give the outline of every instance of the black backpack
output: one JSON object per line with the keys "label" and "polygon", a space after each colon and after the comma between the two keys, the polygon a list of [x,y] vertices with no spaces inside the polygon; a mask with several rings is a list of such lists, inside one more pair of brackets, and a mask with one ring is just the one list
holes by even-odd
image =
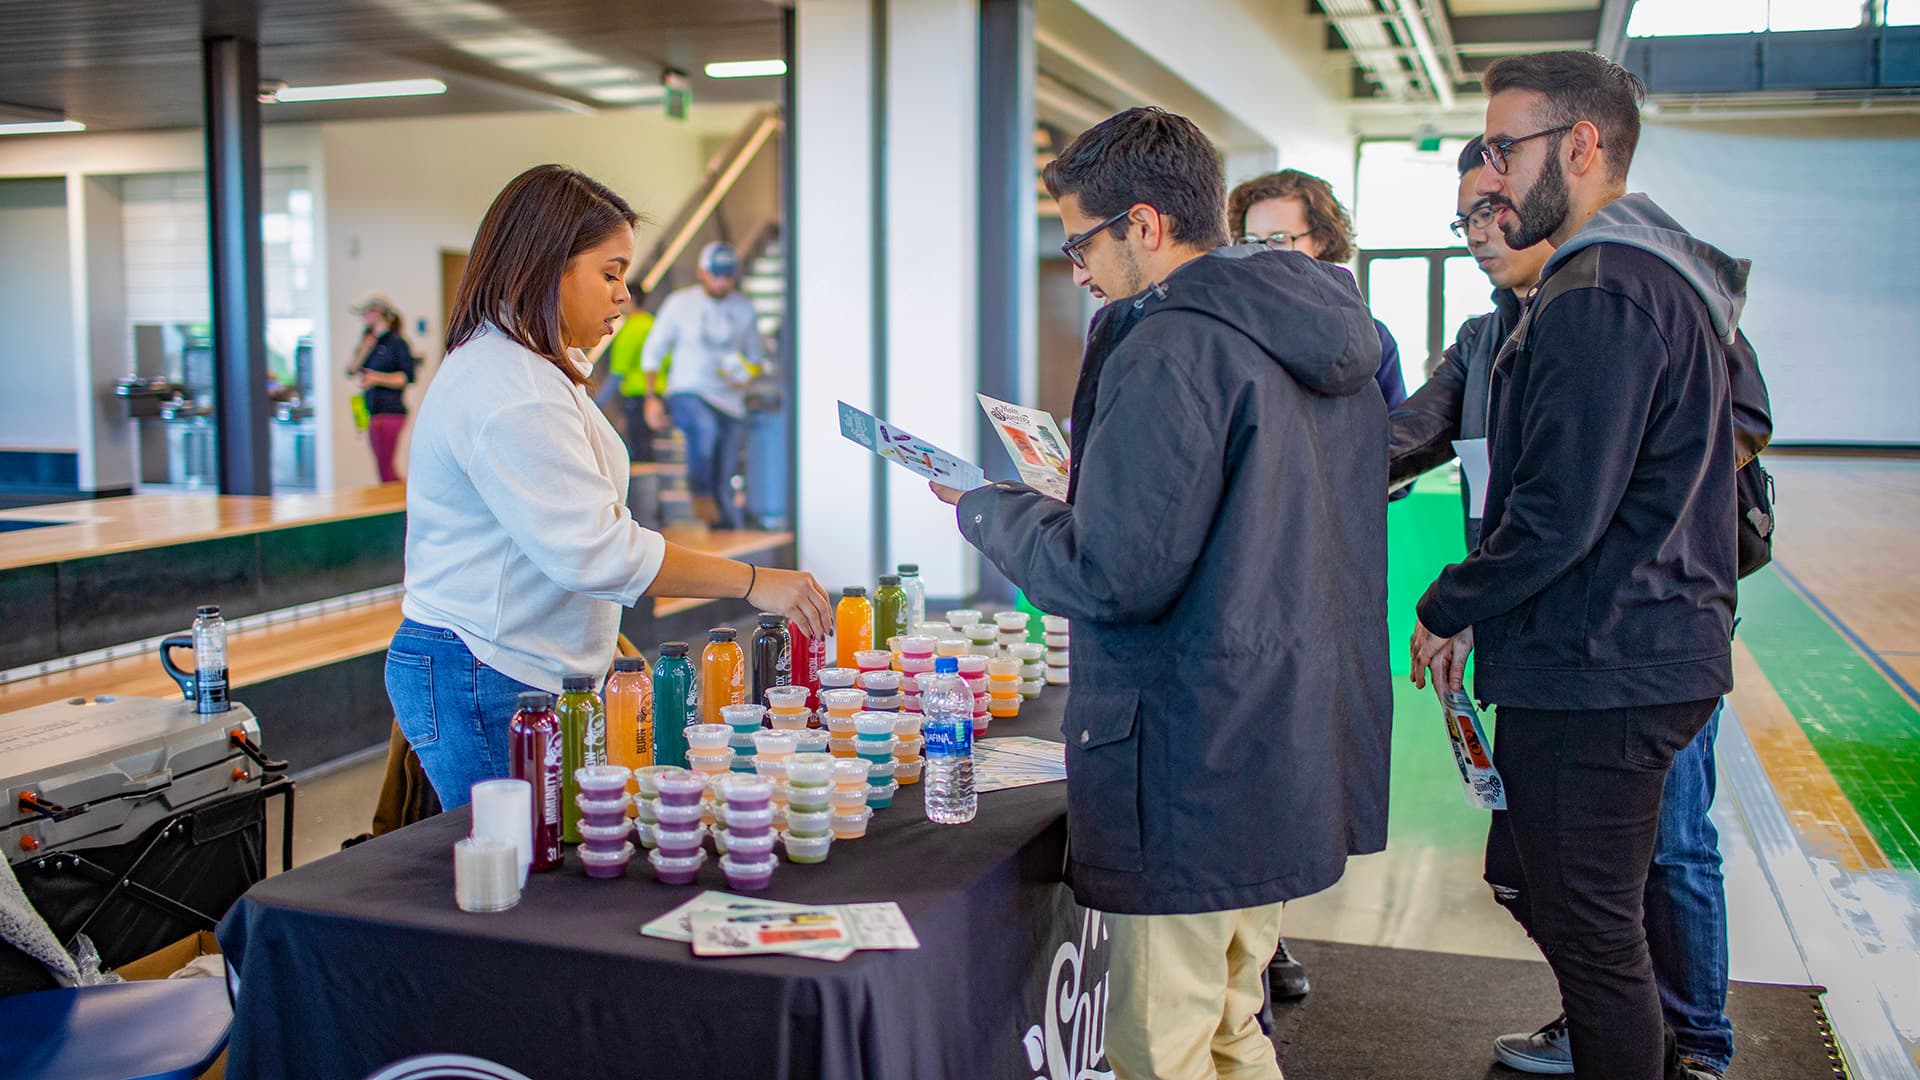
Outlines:
{"label": "black backpack", "polygon": [[1740,520],[1738,526],[1738,576],[1744,578],[1770,563],[1774,530],[1773,503],[1774,490],[1772,477],[1762,466],[1757,456],[1738,470],[1736,481],[1736,499]]}

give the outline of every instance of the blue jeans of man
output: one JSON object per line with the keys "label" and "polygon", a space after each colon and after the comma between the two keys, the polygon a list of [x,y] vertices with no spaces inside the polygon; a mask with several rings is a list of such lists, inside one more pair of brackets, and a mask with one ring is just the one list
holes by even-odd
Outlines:
{"label": "blue jeans of man", "polygon": [[451,810],[469,804],[472,784],[506,777],[510,774],[508,728],[520,693],[537,690],[482,664],[452,630],[430,626],[404,619],[389,645],[384,678],[399,728],[415,751],[444,809]]}
{"label": "blue jeans of man", "polygon": [[742,527],[741,514],[733,499],[732,479],[744,448],[746,433],[745,422],[716,409],[697,394],[680,393],[667,396],[666,403],[672,419],[685,436],[688,486],[693,496],[714,499],[718,505],[719,527],[734,529]]}
{"label": "blue jeans of man", "polygon": [[1680,1055],[1725,1072],[1734,1053],[1732,1025],[1724,1013],[1729,975],[1727,910],[1717,832],[1708,815],[1716,794],[1715,745],[1721,708],[1692,740],[1676,754],[1664,788],[1655,849],[1644,897],[1644,922],[1665,1018],[1674,1033]]}

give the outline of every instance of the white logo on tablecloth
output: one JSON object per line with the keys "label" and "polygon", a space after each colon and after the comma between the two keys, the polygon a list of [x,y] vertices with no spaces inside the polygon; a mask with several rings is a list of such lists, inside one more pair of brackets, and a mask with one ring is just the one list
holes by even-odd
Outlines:
{"label": "white logo on tablecloth", "polygon": [[524,1074],[492,1061],[460,1054],[428,1054],[411,1057],[394,1063],[369,1076],[365,1080],[531,1080]]}
{"label": "white logo on tablecloth", "polygon": [[1104,1036],[1111,977],[1104,971],[1098,985],[1084,987],[1089,962],[1108,937],[1101,914],[1086,909],[1078,941],[1064,941],[1057,947],[1048,975],[1043,1021],[1029,1028],[1023,1039],[1029,1065],[1038,1075],[1035,1080],[1113,1080],[1114,1072],[1097,1068],[1104,1061]]}

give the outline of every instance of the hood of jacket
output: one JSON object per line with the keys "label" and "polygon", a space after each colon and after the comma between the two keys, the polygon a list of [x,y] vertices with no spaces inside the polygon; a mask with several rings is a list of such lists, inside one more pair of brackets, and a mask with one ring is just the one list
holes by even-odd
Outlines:
{"label": "hood of jacket", "polygon": [[1708,310],[1716,333],[1726,342],[1733,341],[1745,300],[1751,260],[1737,259],[1695,237],[1644,194],[1627,194],[1603,208],[1565,245],[1558,249],[1542,269],[1543,279],[1572,254],[1584,248],[1603,243],[1623,244],[1651,253],[1671,265],[1701,297]]}
{"label": "hood of jacket", "polygon": [[1162,282],[1120,303],[1132,305],[1140,313],[1127,330],[1149,318],[1172,311],[1186,311],[1206,316],[1238,331],[1306,388],[1326,396],[1346,396],[1371,386],[1382,355],[1378,332],[1349,272],[1300,253],[1240,247],[1221,249],[1183,265]]}

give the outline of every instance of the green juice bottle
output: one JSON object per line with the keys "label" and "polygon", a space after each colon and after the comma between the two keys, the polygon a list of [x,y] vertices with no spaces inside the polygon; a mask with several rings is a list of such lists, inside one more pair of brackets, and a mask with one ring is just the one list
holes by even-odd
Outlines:
{"label": "green juice bottle", "polygon": [[660,646],[660,656],[653,673],[653,760],[655,764],[685,768],[688,763],[685,729],[697,713],[698,682],[692,660],[688,657],[689,645],[684,642],[666,642]]}
{"label": "green juice bottle", "polygon": [[898,575],[881,575],[873,601],[875,615],[874,632],[872,647],[876,649],[889,649],[889,639],[909,634],[909,600]]}
{"label": "green juice bottle", "polygon": [[562,802],[564,842],[574,844],[583,842],[578,830],[581,814],[577,801],[579,789],[575,771],[585,766],[606,763],[606,723],[603,703],[594,691],[595,677],[588,674],[570,674],[563,677],[563,692],[555,705],[562,731],[563,753]]}

